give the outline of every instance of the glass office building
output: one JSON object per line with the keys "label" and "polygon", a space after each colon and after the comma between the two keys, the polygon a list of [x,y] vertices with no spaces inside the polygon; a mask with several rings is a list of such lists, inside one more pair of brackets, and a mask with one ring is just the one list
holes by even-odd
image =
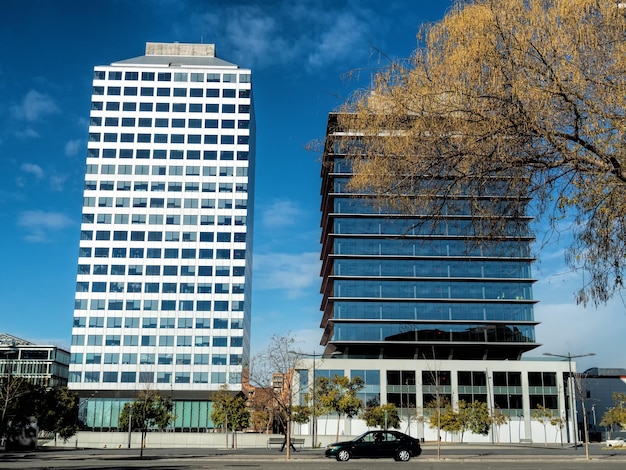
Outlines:
{"label": "glass office building", "polygon": [[68,380],[68,367],[70,360],[70,352],[54,345],[40,345],[0,332],[0,381],[12,377],[20,377],[35,385],[51,388],[66,387]]}
{"label": "glass office building", "polygon": [[[227,383],[232,390],[240,390],[242,369],[249,356],[251,271],[255,125],[250,71],[216,57],[214,44],[147,43],[145,55],[95,68],[90,116],[71,351],[69,386],[85,396],[98,392],[97,399],[129,399],[142,389],[163,390],[179,401],[207,399],[208,393]],[[92,427],[117,426],[114,417],[106,422],[93,418]],[[117,416],[105,403],[99,414]],[[191,414],[175,409],[180,419]],[[190,422],[179,422],[180,427],[190,427]]]}
{"label": "glass office building", "polygon": [[[530,246],[532,241],[525,227],[531,219],[519,215],[512,223],[513,231],[497,239],[469,235],[467,205],[460,200],[447,201],[438,214],[410,214],[388,211],[376,204],[366,195],[348,193],[346,186],[351,174],[350,163],[337,141],[345,132],[337,127],[336,115],[330,114],[322,168],[322,319],[321,326],[324,330],[322,341],[327,354],[340,352],[344,358],[416,359],[428,358],[447,359],[519,359],[523,353],[538,346],[535,342],[532,287]],[[436,218],[436,223],[422,223],[429,218]]]}

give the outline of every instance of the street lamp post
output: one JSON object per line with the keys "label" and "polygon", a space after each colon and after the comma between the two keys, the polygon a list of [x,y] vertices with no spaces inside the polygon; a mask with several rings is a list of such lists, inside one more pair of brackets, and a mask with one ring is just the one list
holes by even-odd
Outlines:
{"label": "street lamp post", "polygon": [[590,353],[574,355],[568,352],[566,355],[547,353],[542,354],[546,356],[556,357],[568,360],[568,367],[569,371],[568,380],[568,384],[570,403],[570,409],[572,414],[574,447],[577,449],[578,436],[576,404],[575,400],[574,381],[572,370],[572,359],[586,357],[595,355],[595,353]]}
{"label": "street lamp post", "polygon": [[294,351],[292,352],[300,356],[308,357],[312,357],[312,367],[313,377],[312,390],[311,394],[312,400],[311,414],[312,420],[312,440],[311,447],[314,448],[316,447],[316,418],[315,414],[316,410],[316,396],[315,385],[316,363],[316,357],[322,357],[324,354],[310,353],[305,353]]}

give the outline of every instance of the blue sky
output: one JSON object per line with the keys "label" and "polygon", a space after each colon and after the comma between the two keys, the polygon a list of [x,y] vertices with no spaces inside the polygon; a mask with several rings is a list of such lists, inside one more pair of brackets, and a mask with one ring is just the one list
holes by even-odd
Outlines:
{"label": "blue sky", "polygon": [[[33,341],[58,344],[68,348],[70,340],[87,131],[93,67],[144,54],[146,41],[215,43],[218,57],[252,69],[257,122],[257,179],[255,216],[252,351],[261,349],[273,333],[293,332],[303,350],[321,352],[319,255],[320,183],[318,157],[305,149],[306,143],[324,136],[327,115],[344,101],[352,90],[366,87],[373,72],[388,59],[406,57],[415,47],[417,30],[422,23],[440,19],[453,1],[380,0],[137,0],[69,1],[3,0],[0,4],[0,225],[0,287],[0,331]],[[619,300],[597,310],[574,305],[572,293],[581,277],[567,272],[562,263],[564,245],[557,240],[542,249],[536,269],[535,297],[541,301],[536,308],[538,342],[545,344],[531,355],[547,352],[560,354],[596,352],[595,358],[581,360],[578,367],[626,367],[619,347],[624,335],[624,306]]]}

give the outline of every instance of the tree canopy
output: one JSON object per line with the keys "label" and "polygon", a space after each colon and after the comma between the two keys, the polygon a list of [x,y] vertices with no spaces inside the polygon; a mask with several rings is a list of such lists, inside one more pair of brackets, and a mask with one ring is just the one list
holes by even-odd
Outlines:
{"label": "tree canopy", "polygon": [[626,10],[614,0],[466,0],[457,2],[441,21],[423,27],[419,34],[420,46],[408,60],[395,61],[375,75],[370,88],[355,94],[338,113],[338,125],[345,133],[335,150],[352,156],[353,176],[348,187],[354,192],[370,194],[380,202],[413,214],[445,213],[446,201],[465,199],[477,232],[497,236],[507,227],[502,215],[531,215],[555,237],[566,228],[571,234],[566,260],[572,269],[580,270],[586,275],[575,297],[579,303],[604,303],[621,290],[626,258],[626,157]]}
{"label": "tree canopy", "polygon": [[11,376],[0,378],[0,408],[1,412],[0,427],[0,437],[6,432],[7,423],[10,419],[14,423],[27,423],[33,416],[37,421],[37,430],[54,433],[55,444],[58,436],[65,441],[77,433],[78,394],[70,391],[66,387],[56,388],[47,388],[42,385],[37,385],[22,377]]}
{"label": "tree canopy", "polygon": [[216,394],[213,395],[213,408],[211,412],[211,419],[217,427],[225,426],[226,432],[228,429],[241,430],[249,426],[250,418],[250,414],[247,408],[246,398],[240,393],[230,392],[227,385],[225,383]]}
{"label": "tree canopy", "polygon": [[499,430],[501,426],[510,422],[510,417],[503,413],[500,408],[496,407],[493,411],[491,418],[492,424],[495,428],[497,441],[499,444],[500,440]]}
{"label": "tree canopy", "polygon": [[172,412],[173,408],[173,403],[170,397],[163,397],[158,391],[149,389],[140,391],[135,401],[126,403],[123,408],[119,418],[119,425],[120,429],[128,429],[129,419],[133,419],[131,425],[133,429],[141,429],[155,427],[159,429],[163,429],[169,425],[171,421],[175,418]]}
{"label": "tree canopy", "polygon": [[536,408],[532,410],[531,417],[538,422],[543,425],[544,429],[544,445],[547,446],[547,425],[550,424],[554,425],[555,411],[542,405],[538,404]]}
{"label": "tree canopy", "polygon": [[[227,384],[223,384],[218,391],[212,397],[213,406],[211,412],[211,419],[216,427],[224,427],[226,435],[226,447],[228,447],[228,432],[230,428],[235,431],[240,430],[248,427],[250,423],[250,415],[246,398],[243,394],[229,391]],[[233,437],[233,446],[237,449],[236,433]]]}
{"label": "tree canopy", "polygon": [[484,435],[488,435],[491,428],[492,420],[487,403],[476,400],[470,403],[460,400],[458,404],[459,412],[459,416],[462,423],[462,430],[463,434],[467,429],[474,434]]}
{"label": "tree canopy", "polygon": [[173,402],[171,397],[164,397],[156,390],[146,389],[139,392],[135,400],[124,405],[119,417],[119,429],[128,429],[130,421],[130,429],[141,429],[141,438],[140,455],[143,456],[143,452],[146,442],[147,432],[149,428],[157,428],[162,430],[168,426],[175,417],[173,414]]}
{"label": "tree canopy", "polygon": [[613,393],[614,406],[607,409],[602,418],[600,425],[608,427],[612,430],[616,425],[622,428],[626,428],[626,394],[622,393]]}
{"label": "tree canopy", "polygon": [[58,436],[65,441],[76,434],[78,430],[77,420],[79,400],[78,395],[74,392],[70,391],[66,386],[61,388],[47,389],[42,390],[39,400],[38,425],[39,429],[48,431],[54,433],[55,444]]}
{"label": "tree canopy", "polygon": [[385,429],[391,428],[400,429],[401,424],[398,409],[393,403],[386,403],[388,404],[367,406],[360,417],[366,422],[367,427],[377,427]]}
{"label": "tree canopy", "polygon": [[319,388],[319,400],[323,407],[330,412],[336,413],[338,417],[336,441],[339,437],[339,423],[342,415],[351,418],[355,417],[363,407],[363,402],[358,396],[358,392],[365,387],[363,379],[357,376],[351,379],[344,376],[336,375],[331,379],[324,377],[318,378]]}

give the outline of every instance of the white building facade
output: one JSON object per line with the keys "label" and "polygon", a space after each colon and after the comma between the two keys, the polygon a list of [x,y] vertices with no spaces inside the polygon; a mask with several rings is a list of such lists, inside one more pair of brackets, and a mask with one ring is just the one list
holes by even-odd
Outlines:
{"label": "white building facade", "polygon": [[[442,442],[521,443],[559,444],[573,443],[577,433],[581,437],[582,429],[576,426],[569,411],[570,403],[564,391],[568,390],[568,362],[536,359],[514,361],[382,359],[374,360],[333,357],[316,359],[315,368],[310,358],[299,360],[294,380],[295,403],[304,403],[304,394],[311,394],[314,369],[316,378],[340,376],[363,379],[365,386],[358,394],[364,405],[395,403],[402,423],[399,430],[426,441],[436,441],[438,429],[430,424],[430,416],[434,411],[429,407],[438,393],[443,402],[449,403],[457,411],[459,401],[486,403],[491,416],[500,414],[505,417],[500,425],[492,425],[487,435],[440,432]],[[313,421],[294,427],[294,434],[307,437],[306,446],[311,442],[324,445],[334,441],[338,432],[342,441],[348,436],[355,436],[369,430],[364,420],[358,417],[351,419],[328,414],[316,418],[315,441],[313,441]],[[541,422],[537,410],[538,402],[553,412],[554,423]]]}
{"label": "white building facade", "polygon": [[250,71],[216,57],[214,44],[147,43],[145,55],[95,68],[93,83],[72,338],[69,386],[84,397],[95,397],[81,408],[81,421],[88,429],[116,428],[119,409],[140,390],[155,389],[171,395],[177,403],[175,428],[198,431],[210,427],[208,395],[226,383],[231,390],[240,390],[242,369],[249,357],[255,125]]}

